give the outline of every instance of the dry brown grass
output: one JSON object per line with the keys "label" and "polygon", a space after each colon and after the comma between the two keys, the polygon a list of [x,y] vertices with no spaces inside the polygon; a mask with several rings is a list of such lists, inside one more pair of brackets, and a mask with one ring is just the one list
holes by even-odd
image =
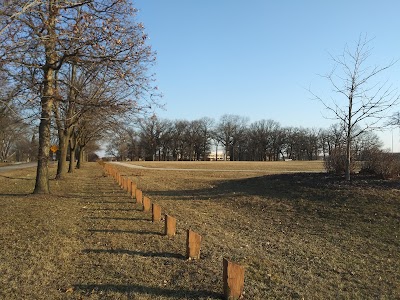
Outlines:
{"label": "dry brown grass", "polygon": [[13,163],[5,162],[0,162],[0,167],[2,167],[7,166],[12,164]]}
{"label": "dry brown grass", "polygon": [[[257,163],[218,163],[218,169],[231,169],[227,172],[207,171],[180,171],[133,169],[117,166],[121,171],[136,179],[140,188],[166,211],[178,218],[178,233],[172,240],[163,236],[163,223],[152,224],[150,214],[143,213],[127,194],[120,190],[110,177],[105,177],[99,166],[93,164],[60,182],[51,180],[52,194],[48,196],[32,196],[34,169],[0,174],[0,299],[220,299],[222,290],[222,258],[227,257],[246,265],[245,284],[245,299],[290,298],[395,299],[400,297],[400,259],[399,255],[400,207],[398,183],[357,177],[351,185],[344,184],[341,180],[318,173],[263,175]],[[185,231],[189,227],[203,236],[201,259],[197,261],[185,261]],[[264,164],[262,168],[293,170],[285,165]],[[198,165],[180,163],[178,167],[190,169]],[[302,163],[309,172],[320,167]],[[209,164],[198,163],[199,168],[215,169]],[[162,163],[145,165],[160,168]],[[237,173],[238,168],[249,171]],[[166,166],[172,168],[172,162]]]}

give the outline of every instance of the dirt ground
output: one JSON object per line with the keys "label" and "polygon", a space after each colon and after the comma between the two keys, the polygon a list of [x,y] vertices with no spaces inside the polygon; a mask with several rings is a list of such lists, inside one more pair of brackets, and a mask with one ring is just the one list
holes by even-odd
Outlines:
{"label": "dirt ground", "polygon": [[[358,176],[349,184],[323,173],[285,173],[298,170],[317,171],[323,166],[317,164],[288,162],[280,164],[241,164],[216,162],[226,172],[216,172],[214,166],[201,164],[151,163],[141,165],[160,168],[208,168],[204,171],[135,169],[117,166],[120,171],[134,179],[147,197],[162,206],[163,212],[178,217],[177,234],[173,239],[163,236],[164,223],[151,223],[151,214],[142,212],[141,207],[108,176],[99,165],[91,163],[60,181],[51,180],[52,195],[46,196],[30,195],[34,184],[34,169],[30,169],[0,174],[0,299],[222,299],[222,258],[226,257],[245,266],[245,299],[400,299],[400,218],[399,183]],[[185,260],[186,231],[189,227],[203,236],[201,260]],[[264,168],[270,170],[265,174],[259,172]]]}

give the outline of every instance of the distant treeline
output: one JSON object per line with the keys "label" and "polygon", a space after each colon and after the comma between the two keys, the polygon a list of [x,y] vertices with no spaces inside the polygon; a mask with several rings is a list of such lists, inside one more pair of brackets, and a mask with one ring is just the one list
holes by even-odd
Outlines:
{"label": "distant treeline", "polygon": [[[218,121],[205,117],[194,121],[160,119],[155,116],[140,121],[137,128],[120,128],[109,137],[106,153],[119,160],[160,160],[164,161],[173,160],[219,160],[244,161],[273,161],[285,159],[302,160],[315,160],[324,158],[332,153],[345,149],[344,130],[339,124],[335,124],[326,129],[320,128],[285,127],[278,122],[270,119],[250,123],[247,118],[236,115],[224,115]],[[353,148],[355,155],[362,155],[363,151],[380,147],[381,143],[376,134],[368,132],[358,136],[353,142]]]}

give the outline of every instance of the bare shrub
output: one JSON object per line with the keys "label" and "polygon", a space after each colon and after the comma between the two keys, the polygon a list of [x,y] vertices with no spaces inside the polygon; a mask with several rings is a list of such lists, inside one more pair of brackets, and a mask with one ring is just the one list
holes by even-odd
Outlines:
{"label": "bare shrub", "polygon": [[362,165],[361,172],[366,173],[372,174],[380,176],[385,179],[394,178],[398,177],[400,173],[400,158],[396,154],[390,153],[377,149],[367,150],[363,155],[363,161]]}
{"label": "bare shrub", "polygon": [[[325,159],[324,164],[325,170],[329,173],[334,173],[338,175],[340,175],[345,174],[346,168],[346,155],[345,150],[339,149],[334,149],[329,156]],[[351,160],[350,168],[350,172],[354,174],[355,168],[355,164],[353,160]]]}

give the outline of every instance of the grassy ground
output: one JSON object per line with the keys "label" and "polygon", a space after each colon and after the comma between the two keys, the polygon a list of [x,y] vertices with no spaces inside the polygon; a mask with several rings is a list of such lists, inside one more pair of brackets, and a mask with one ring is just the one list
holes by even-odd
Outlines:
{"label": "grassy ground", "polygon": [[[219,169],[231,169],[226,172],[207,171],[203,172],[118,168],[127,175],[131,176],[152,200],[162,205],[164,211],[178,217],[178,233],[172,240],[163,236],[163,223],[152,223],[150,214],[143,213],[138,205],[95,165],[91,164],[60,181],[51,180],[52,196],[32,196],[34,169],[0,174],[0,299],[220,299],[222,290],[222,258],[226,257],[245,265],[245,299],[302,299],[400,299],[400,216],[399,183],[358,177],[349,185],[320,173],[264,175],[259,172],[260,164],[238,164],[217,162]],[[203,236],[201,259],[197,261],[185,261],[185,231],[189,227]],[[262,164],[264,168],[274,169],[276,174],[302,168],[293,161],[279,164]],[[303,169],[316,172],[322,165],[303,164]],[[150,163],[146,166],[171,168],[172,164]],[[197,165],[185,164],[178,164],[189,170]],[[210,165],[198,164],[202,168],[216,169]],[[237,172],[239,168],[247,172]]]}
{"label": "grassy ground", "polygon": [[2,167],[7,166],[12,164],[13,163],[5,162],[0,162],[0,167]]}

